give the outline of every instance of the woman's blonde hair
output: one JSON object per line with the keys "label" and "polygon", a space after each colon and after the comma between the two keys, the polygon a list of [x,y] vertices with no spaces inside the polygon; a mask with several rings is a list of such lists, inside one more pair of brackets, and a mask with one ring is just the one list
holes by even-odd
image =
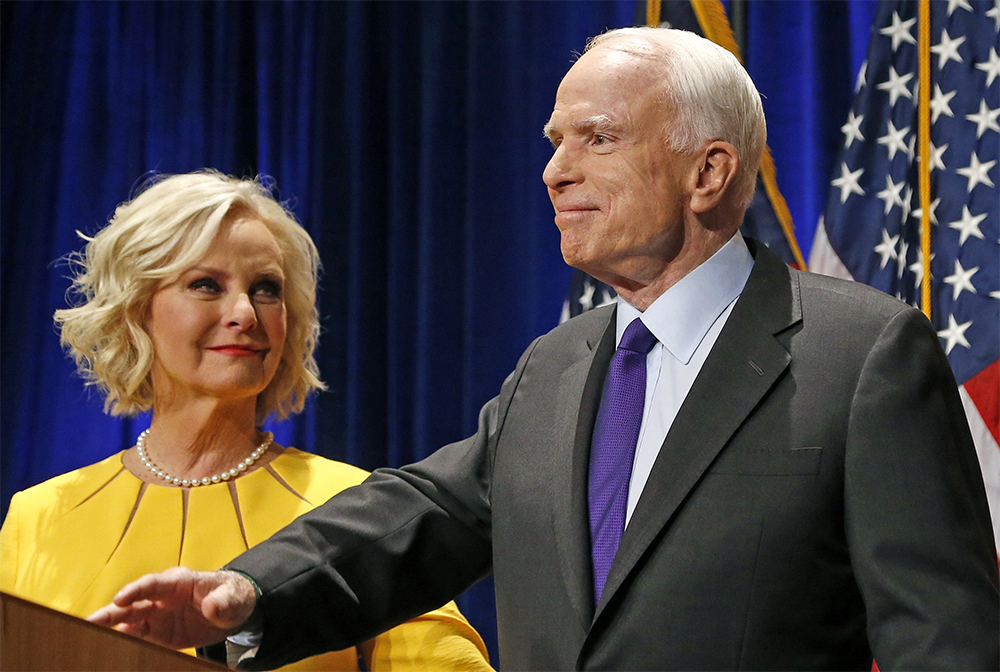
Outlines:
{"label": "woman's blonde hair", "polygon": [[118,206],[108,224],[92,238],[80,233],[87,243],[83,252],[69,257],[75,272],[69,294],[72,307],[55,311],[54,319],[61,332],[61,342],[75,360],[88,385],[97,385],[105,395],[105,411],[113,415],[131,415],[152,409],[153,393],[150,371],[155,357],[151,340],[144,328],[152,298],[163,279],[181,272],[205,256],[227,215],[235,211],[248,212],[261,220],[278,240],[285,278],[282,290],[287,312],[287,337],[275,376],[257,399],[257,424],[273,413],[278,420],[301,411],[309,393],[323,388],[314,356],[319,329],[316,293],[319,259],[314,242],[286,208],[276,201],[269,187],[260,179],[239,179],[208,169],[187,174],[153,177],[135,198]]}

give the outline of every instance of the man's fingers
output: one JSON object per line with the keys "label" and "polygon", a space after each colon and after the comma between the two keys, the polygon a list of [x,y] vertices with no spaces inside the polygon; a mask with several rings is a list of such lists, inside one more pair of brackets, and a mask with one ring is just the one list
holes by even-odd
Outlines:
{"label": "man's fingers", "polygon": [[112,603],[103,607],[87,617],[88,621],[110,626],[128,622],[134,622],[152,609],[160,601],[181,598],[189,588],[193,572],[184,568],[175,568],[158,574],[145,575],[123,587],[114,597]]}
{"label": "man's fingers", "polygon": [[149,623],[144,619],[134,623],[120,623],[114,626],[114,629],[124,634],[134,637],[141,638],[145,638],[149,635],[150,629]]}
{"label": "man's fingers", "polygon": [[127,609],[121,608],[114,604],[111,604],[101,608],[89,615],[86,619],[91,622],[106,626],[114,626],[121,622],[123,615],[127,613]]}
{"label": "man's fingers", "polygon": [[176,567],[157,574],[148,574],[143,576],[122,588],[115,596],[113,602],[120,607],[126,606],[138,600],[162,600],[182,594],[194,579],[195,572],[186,568]]}
{"label": "man's fingers", "polygon": [[118,626],[130,626],[145,619],[154,606],[152,602],[145,600],[121,607],[113,603],[100,608],[85,619],[96,624],[122,629]]}

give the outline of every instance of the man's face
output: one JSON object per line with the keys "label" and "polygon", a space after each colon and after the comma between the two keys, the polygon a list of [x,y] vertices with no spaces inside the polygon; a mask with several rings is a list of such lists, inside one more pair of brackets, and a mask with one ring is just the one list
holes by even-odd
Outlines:
{"label": "man's face", "polygon": [[667,148],[664,125],[668,110],[661,98],[663,89],[648,61],[601,45],[584,54],[566,75],[558,89],[555,106],[545,130],[555,150],[542,176],[555,210],[555,222],[561,233],[561,251],[567,263],[617,287],[642,284],[659,274],[681,250],[684,240],[684,214],[689,195],[685,182],[692,160]]}

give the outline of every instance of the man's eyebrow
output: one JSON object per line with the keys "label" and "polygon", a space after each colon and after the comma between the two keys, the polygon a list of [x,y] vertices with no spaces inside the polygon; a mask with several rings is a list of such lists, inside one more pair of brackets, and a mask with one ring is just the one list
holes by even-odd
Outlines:
{"label": "man's eyebrow", "polygon": [[578,132],[589,131],[596,131],[609,130],[616,127],[611,117],[605,114],[600,114],[578,120],[571,124],[572,128]]}
{"label": "man's eyebrow", "polygon": [[[609,115],[603,114],[599,114],[574,121],[570,125],[575,132],[580,133],[599,131],[608,131],[613,129],[616,125]],[[551,138],[555,131],[551,120],[543,126],[543,133],[546,138]]]}

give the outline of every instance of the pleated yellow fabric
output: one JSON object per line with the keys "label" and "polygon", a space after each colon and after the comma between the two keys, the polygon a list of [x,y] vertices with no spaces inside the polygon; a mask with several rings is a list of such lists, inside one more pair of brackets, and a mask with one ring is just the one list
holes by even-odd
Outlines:
{"label": "pleated yellow fabric", "polygon": [[[269,464],[231,482],[189,489],[145,484],[122,466],[122,453],[15,494],[0,533],[0,590],[83,618],[110,601],[119,588],[142,575],[180,565],[202,570],[216,569],[340,491],[363,481],[367,475],[363,470],[288,447]],[[359,654],[370,670],[489,670],[484,643],[451,602],[444,607],[398,627],[359,647],[310,658],[284,668],[294,670],[357,670]]]}

